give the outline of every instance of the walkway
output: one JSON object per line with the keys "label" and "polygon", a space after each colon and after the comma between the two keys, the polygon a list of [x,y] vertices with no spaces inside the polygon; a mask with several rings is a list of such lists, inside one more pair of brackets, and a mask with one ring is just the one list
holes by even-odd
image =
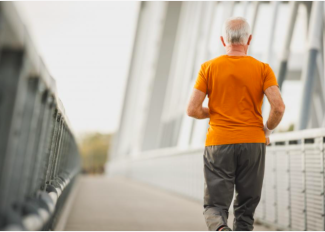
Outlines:
{"label": "walkway", "polygon": [[[123,178],[110,178],[103,176],[83,176],[78,179],[77,189],[65,227],[65,230],[134,230],[138,231],[143,230],[188,230],[192,231],[203,230],[207,230],[202,212],[203,208],[199,202],[141,183],[131,180]],[[267,230],[267,228],[260,226],[256,226],[254,230]],[[228,222],[232,223],[233,217]]]}

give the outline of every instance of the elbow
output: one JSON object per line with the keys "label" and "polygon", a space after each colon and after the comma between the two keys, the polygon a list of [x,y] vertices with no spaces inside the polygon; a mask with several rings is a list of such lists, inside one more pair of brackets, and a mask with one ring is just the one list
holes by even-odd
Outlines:
{"label": "elbow", "polygon": [[283,102],[281,105],[279,105],[274,109],[275,113],[282,116],[283,115],[285,111],[285,106]]}
{"label": "elbow", "polygon": [[188,108],[187,106],[187,111],[186,111],[188,116],[191,117],[195,117],[196,113],[195,109],[194,108],[189,106]]}

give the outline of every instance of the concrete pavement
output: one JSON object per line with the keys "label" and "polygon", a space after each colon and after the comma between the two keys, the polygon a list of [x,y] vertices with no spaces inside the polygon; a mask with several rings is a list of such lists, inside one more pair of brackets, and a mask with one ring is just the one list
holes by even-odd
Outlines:
{"label": "concrete pavement", "polygon": [[[170,192],[150,186],[146,184],[125,178],[115,178],[103,176],[82,176],[79,179],[78,188],[69,213],[65,223],[65,230],[132,230],[139,231],[143,230],[182,231],[186,230],[193,231],[207,231],[203,214],[203,206],[198,202]],[[257,225],[254,230],[269,230],[267,227]],[[232,226],[233,216],[230,212],[229,225]]]}

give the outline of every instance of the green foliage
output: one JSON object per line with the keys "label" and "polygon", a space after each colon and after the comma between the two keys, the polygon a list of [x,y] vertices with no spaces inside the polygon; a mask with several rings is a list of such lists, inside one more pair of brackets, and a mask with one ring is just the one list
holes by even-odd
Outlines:
{"label": "green foliage", "polygon": [[281,132],[279,133],[286,132],[294,131],[294,124],[290,124],[288,128],[289,129],[283,130],[284,129],[278,131]]}
{"label": "green foliage", "polygon": [[84,173],[94,174],[98,174],[103,173],[105,169],[105,165],[108,158],[108,154],[111,143],[112,134],[106,134],[94,133],[92,134],[88,134],[84,136],[80,139],[80,149],[82,160],[82,168]]}
{"label": "green foliage", "polygon": [[294,124],[290,124],[289,129],[288,127],[288,131],[294,131]]}

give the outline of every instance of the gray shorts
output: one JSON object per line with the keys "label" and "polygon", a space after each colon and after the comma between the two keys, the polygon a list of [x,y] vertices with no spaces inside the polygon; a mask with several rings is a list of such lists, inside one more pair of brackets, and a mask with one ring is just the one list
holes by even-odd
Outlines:
{"label": "gray shorts", "polygon": [[204,156],[204,175],[205,179],[204,194],[204,212],[205,220],[209,230],[217,230],[219,227],[227,225],[228,211],[233,198],[234,190],[236,191],[234,206],[234,214],[235,218],[233,228],[235,230],[253,230],[254,214],[256,208],[260,200],[264,175],[265,159],[265,153],[266,147],[265,143],[243,143],[239,144],[233,144],[210,146],[205,147]]}

